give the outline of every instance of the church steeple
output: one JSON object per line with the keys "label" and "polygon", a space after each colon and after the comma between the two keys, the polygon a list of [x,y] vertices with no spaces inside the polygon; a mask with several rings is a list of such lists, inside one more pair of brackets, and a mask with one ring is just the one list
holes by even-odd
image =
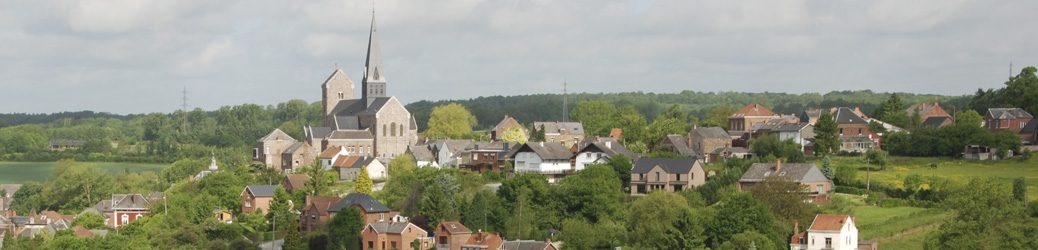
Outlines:
{"label": "church steeple", "polygon": [[366,106],[370,105],[377,97],[386,97],[386,82],[384,74],[383,67],[377,33],[376,22],[374,11],[372,11],[372,17],[367,55],[362,83],[362,98],[366,102]]}

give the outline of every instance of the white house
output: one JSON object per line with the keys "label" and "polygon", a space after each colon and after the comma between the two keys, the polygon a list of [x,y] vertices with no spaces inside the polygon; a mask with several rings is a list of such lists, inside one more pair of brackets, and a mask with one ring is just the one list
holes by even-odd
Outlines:
{"label": "white house", "polygon": [[460,153],[467,146],[473,143],[473,140],[457,140],[451,139],[449,140],[442,140],[436,141],[433,145],[432,152],[436,159],[437,164],[436,165],[441,167],[450,166],[457,166],[459,161]]}
{"label": "white house", "polygon": [[431,149],[430,150],[431,145],[414,145],[409,148],[409,152],[412,156],[415,162],[417,167],[429,167],[440,168],[439,164],[436,160],[436,158]]}
{"label": "white house", "polygon": [[565,146],[560,143],[530,142],[520,147],[511,158],[514,160],[514,171],[517,173],[534,173],[546,175],[550,183],[555,183],[566,175],[576,170],[569,164],[573,154]]}
{"label": "white house", "polygon": [[349,155],[346,148],[342,146],[331,146],[326,149],[320,153],[319,158],[321,162],[322,167],[326,170],[330,170],[338,159]]}
{"label": "white house", "polygon": [[377,159],[378,158],[367,156],[347,156],[341,157],[333,164],[333,166],[339,174],[339,180],[355,181],[361,168],[365,166],[370,178],[375,180],[384,179],[388,176],[386,166]]}
{"label": "white house", "polygon": [[632,152],[618,142],[610,138],[604,138],[594,142],[585,142],[574,158],[574,166],[576,171],[583,170],[587,165],[608,163],[610,159],[619,154],[623,155],[629,158],[632,162],[638,158],[638,155]]}
{"label": "white house", "polygon": [[824,249],[839,250],[853,250],[858,249],[858,231],[852,216],[840,214],[817,214],[810,227],[805,232],[801,232],[792,236],[790,246],[790,250],[820,250]]}

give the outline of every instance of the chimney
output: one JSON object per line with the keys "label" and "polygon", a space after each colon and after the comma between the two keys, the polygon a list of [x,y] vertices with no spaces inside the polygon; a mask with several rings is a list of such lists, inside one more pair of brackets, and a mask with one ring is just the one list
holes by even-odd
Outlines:
{"label": "chimney", "polygon": [[606,148],[612,149],[611,148],[611,141],[606,141],[605,144]]}
{"label": "chimney", "polygon": [[782,167],[781,163],[781,159],[776,159],[776,163],[775,170],[777,172],[781,171],[781,167]]}
{"label": "chimney", "polygon": [[544,147],[544,143],[542,140],[540,143],[539,141],[539,146],[542,147]]}

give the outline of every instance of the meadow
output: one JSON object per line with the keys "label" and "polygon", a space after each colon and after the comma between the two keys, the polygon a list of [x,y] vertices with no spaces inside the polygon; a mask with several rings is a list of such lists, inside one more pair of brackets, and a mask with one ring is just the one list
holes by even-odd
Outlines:
{"label": "meadow", "polygon": [[951,218],[953,212],[943,209],[932,209],[913,207],[879,207],[867,205],[862,201],[864,197],[851,195],[844,195],[850,198],[854,205],[851,209],[851,214],[855,216],[860,240],[874,240],[878,241],[880,249],[921,249],[926,235],[937,228],[941,222]]}
{"label": "meadow", "polygon": [[[925,178],[933,176],[959,183],[965,183],[972,177],[994,178],[1004,183],[1009,187],[1015,178],[1024,177],[1028,188],[1027,194],[1030,199],[1038,199],[1038,159],[1033,158],[1025,161],[1014,159],[998,161],[980,161],[945,158],[917,157],[892,157],[888,158],[889,162],[885,170],[871,172],[868,177],[865,171],[858,171],[856,179],[864,182],[869,177],[873,183],[881,183],[897,187],[903,187],[903,181],[906,176],[915,174]],[[861,157],[833,157],[833,167],[851,166],[864,169],[865,165]],[[936,163],[938,168],[933,169],[929,166]]]}
{"label": "meadow", "polygon": [[[55,162],[0,162],[0,183],[24,183],[30,181],[36,181],[41,182],[51,178]],[[93,166],[111,173],[116,173],[124,171],[135,172],[141,172],[152,171],[157,173],[167,166],[166,164],[134,163],[100,162],[80,162],[80,164]]]}

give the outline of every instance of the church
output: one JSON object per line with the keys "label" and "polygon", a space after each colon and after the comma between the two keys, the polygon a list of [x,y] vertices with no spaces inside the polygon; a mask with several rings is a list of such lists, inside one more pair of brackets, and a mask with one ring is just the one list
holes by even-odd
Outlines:
{"label": "church", "polygon": [[321,86],[324,122],[320,127],[307,126],[303,128],[304,138],[297,140],[277,129],[258,141],[253,151],[254,160],[263,162],[270,167],[288,170],[312,164],[315,158],[326,149],[342,147],[349,156],[376,157],[382,162],[387,162],[394,157],[405,153],[410,145],[417,143],[417,125],[413,116],[396,97],[389,95],[387,88],[387,81],[381,57],[375,18],[373,13],[371,24],[367,54],[362,78],[360,98],[356,98],[354,83],[341,69],[336,68]]}

